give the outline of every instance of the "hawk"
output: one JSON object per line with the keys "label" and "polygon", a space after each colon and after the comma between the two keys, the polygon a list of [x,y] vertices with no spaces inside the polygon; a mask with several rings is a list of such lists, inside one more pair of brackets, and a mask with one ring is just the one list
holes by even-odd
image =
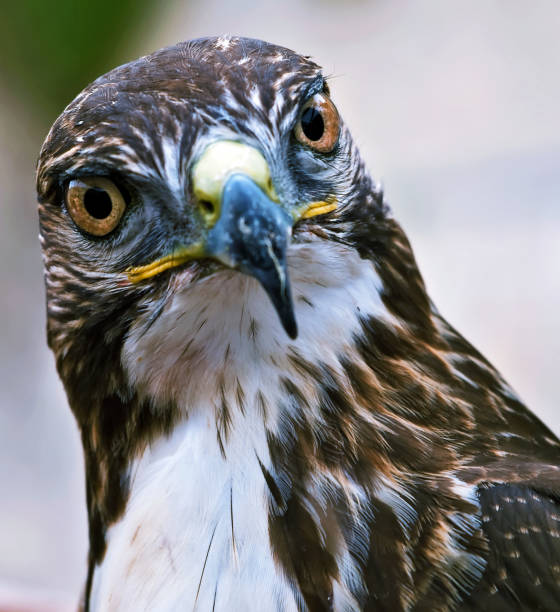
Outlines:
{"label": "hawk", "polygon": [[45,266],[49,343],[79,427],[84,448],[90,547],[84,610],[374,611],[558,609],[560,598],[560,442],[524,405],[492,365],[444,320],[428,296],[407,239],[366,168],[332,100],[322,71],[310,58],[259,40],[223,37],[186,41],[112,70],[82,91],[54,123],[40,153],[37,177],[41,237]]}

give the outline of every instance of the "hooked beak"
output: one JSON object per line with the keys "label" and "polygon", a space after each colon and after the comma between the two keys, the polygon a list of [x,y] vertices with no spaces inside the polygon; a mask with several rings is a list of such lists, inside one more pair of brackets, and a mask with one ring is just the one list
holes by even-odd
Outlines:
{"label": "hooked beak", "polygon": [[287,268],[286,255],[292,227],[292,217],[271,200],[254,181],[245,174],[235,173],[228,178],[222,192],[220,218],[210,232],[206,244],[209,255],[228,265],[256,278],[267,293],[287,334],[294,340],[297,336],[297,329]]}
{"label": "hooked beak", "polygon": [[201,220],[207,230],[204,242],[179,248],[149,264],[127,270],[129,281],[136,283],[193,259],[209,257],[257,279],[269,297],[287,334],[293,339],[298,336],[286,260],[287,250],[294,221],[330,212],[336,208],[334,201],[311,202],[295,208],[291,215],[280,206],[271,179],[268,165],[259,151],[243,143],[232,141],[218,141],[209,145],[195,164],[192,171],[192,187]]}

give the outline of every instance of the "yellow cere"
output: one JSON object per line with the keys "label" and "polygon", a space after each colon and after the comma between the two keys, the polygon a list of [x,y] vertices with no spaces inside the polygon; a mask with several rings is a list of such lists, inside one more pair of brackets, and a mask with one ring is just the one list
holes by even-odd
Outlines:
{"label": "yellow cere", "polygon": [[216,221],[219,216],[219,208],[223,188],[229,176],[234,173],[242,173],[249,177],[274,201],[279,201],[273,186],[268,165],[262,154],[256,149],[246,144],[234,141],[224,140],[212,143],[208,146],[194,166],[192,172],[192,178],[193,192],[198,201],[206,201],[212,203],[216,210]]}
{"label": "yellow cere", "polygon": [[181,265],[193,259],[203,257],[204,255],[204,250],[201,244],[196,244],[189,247],[184,247],[176,250],[172,253],[148,264],[143,266],[127,268],[126,273],[130,282],[137,283],[157,275],[167,270]]}

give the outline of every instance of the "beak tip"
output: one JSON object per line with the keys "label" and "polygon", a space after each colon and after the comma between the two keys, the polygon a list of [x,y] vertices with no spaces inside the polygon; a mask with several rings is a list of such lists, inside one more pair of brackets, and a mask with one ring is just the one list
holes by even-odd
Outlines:
{"label": "beak tip", "polygon": [[279,321],[282,327],[291,340],[295,340],[298,336],[298,328],[293,305],[289,289],[287,293],[281,296],[270,288],[265,286],[264,288],[270,299]]}
{"label": "beak tip", "polygon": [[267,292],[271,300],[279,320],[284,330],[291,339],[294,340],[298,337],[298,328],[296,319],[290,290],[288,285],[287,291],[280,296],[269,290]]}
{"label": "beak tip", "polygon": [[294,318],[292,321],[288,322],[282,322],[284,329],[288,335],[292,340],[296,340],[298,336],[298,331],[297,324]]}

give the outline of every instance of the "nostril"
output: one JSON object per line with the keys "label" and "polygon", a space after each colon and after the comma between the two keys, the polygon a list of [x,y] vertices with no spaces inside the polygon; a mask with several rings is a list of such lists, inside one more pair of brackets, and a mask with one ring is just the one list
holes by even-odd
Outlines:
{"label": "nostril", "polygon": [[199,203],[203,211],[204,212],[209,215],[213,215],[215,212],[215,207],[213,203],[207,200],[201,200]]}

